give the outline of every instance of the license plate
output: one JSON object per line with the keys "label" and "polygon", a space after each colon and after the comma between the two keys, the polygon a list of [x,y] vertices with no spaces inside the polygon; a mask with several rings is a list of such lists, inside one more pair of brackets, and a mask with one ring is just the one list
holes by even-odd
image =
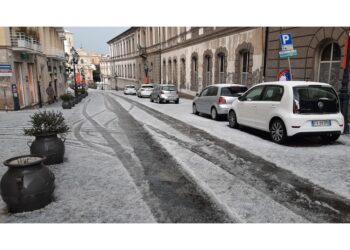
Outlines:
{"label": "license plate", "polygon": [[312,126],[315,127],[331,126],[331,121],[329,120],[315,120],[317,121],[312,121]]}

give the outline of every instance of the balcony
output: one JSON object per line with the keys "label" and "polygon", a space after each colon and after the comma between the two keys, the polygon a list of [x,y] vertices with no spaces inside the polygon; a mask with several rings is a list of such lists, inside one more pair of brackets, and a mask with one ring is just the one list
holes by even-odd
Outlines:
{"label": "balcony", "polygon": [[46,56],[50,58],[54,58],[58,59],[65,60],[65,53],[62,49],[52,48],[46,48],[45,51]]}
{"label": "balcony", "polygon": [[137,45],[138,51],[139,56],[146,58],[147,57],[146,48],[141,46],[142,45],[137,44],[139,45]]}
{"label": "balcony", "polygon": [[35,39],[31,36],[25,33],[21,32],[13,32],[11,35],[11,42],[12,48],[13,50],[22,51],[29,53],[42,53],[42,49],[41,45],[38,40]]}

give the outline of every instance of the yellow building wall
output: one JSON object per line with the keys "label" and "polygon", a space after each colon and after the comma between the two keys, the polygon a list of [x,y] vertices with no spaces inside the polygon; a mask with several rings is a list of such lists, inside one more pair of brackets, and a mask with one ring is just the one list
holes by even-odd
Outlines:
{"label": "yellow building wall", "polygon": [[0,27],[0,46],[10,46],[11,44],[10,36],[9,27]]}

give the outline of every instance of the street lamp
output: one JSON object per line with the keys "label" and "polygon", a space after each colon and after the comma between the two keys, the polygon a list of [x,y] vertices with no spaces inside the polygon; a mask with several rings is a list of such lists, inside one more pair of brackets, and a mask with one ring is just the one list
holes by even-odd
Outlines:
{"label": "street lamp", "polygon": [[350,42],[349,40],[350,32],[348,31],[346,43],[347,48],[346,53],[343,76],[342,83],[342,88],[341,86],[339,97],[340,101],[341,111],[344,117],[344,134],[348,134],[349,132],[348,117],[349,95],[348,91],[349,73],[349,67],[350,47]]}
{"label": "street lamp", "polygon": [[118,81],[117,83],[119,75],[117,74],[114,75],[114,76],[116,80],[116,83],[115,90],[118,90]]}
{"label": "street lamp", "polygon": [[79,55],[75,49],[74,47],[71,48],[72,60],[73,65],[74,81],[75,97],[76,101],[78,97],[78,91],[76,83],[75,69],[75,65],[78,64],[79,59]]}
{"label": "street lamp", "polygon": [[70,69],[68,63],[69,65],[69,59],[70,57],[68,53],[65,53],[65,63],[66,69],[65,78],[66,84],[68,83],[68,79],[70,71],[68,70]]}

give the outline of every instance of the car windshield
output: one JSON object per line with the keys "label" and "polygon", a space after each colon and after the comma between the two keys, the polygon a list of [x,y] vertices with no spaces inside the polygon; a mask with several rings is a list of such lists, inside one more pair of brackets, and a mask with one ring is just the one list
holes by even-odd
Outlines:
{"label": "car windshield", "polygon": [[135,88],[135,86],[126,86],[126,88]]}
{"label": "car windshield", "polygon": [[144,89],[149,89],[154,87],[151,85],[146,85],[141,87]]}
{"label": "car windshield", "polygon": [[334,113],[338,112],[338,107],[339,103],[337,95],[333,88],[325,86],[302,86],[298,87],[294,87],[293,90],[294,95],[294,99],[299,107],[301,113]]}
{"label": "car windshield", "polygon": [[163,85],[162,90],[169,91],[176,91],[176,87],[174,86],[164,86]]}
{"label": "car windshield", "polygon": [[224,96],[237,97],[239,93],[245,93],[243,92],[247,91],[247,87],[243,86],[233,86],[229,87],[223,87],[221,90],[221,96]]}

